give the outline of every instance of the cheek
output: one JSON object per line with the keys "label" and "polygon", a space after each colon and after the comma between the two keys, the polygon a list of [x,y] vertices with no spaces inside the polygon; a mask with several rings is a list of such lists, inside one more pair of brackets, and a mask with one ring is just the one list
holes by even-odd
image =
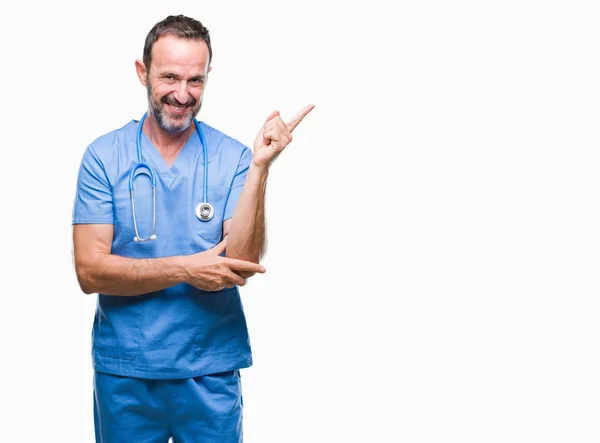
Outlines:
{"label": "cheek", "polygon": [[203,94],[204,90],[201,88],[197,88],[196,90],[192,90],[190,91],[190,95],[199,102],[201,101]]}
{"label": "cheek", "polygon": [[171,88],[167,85],[162,84],[158,84],[153,88],[152,95],[153,100],[160,102],[162,98],[166,97],[167,96],[173,92]]}

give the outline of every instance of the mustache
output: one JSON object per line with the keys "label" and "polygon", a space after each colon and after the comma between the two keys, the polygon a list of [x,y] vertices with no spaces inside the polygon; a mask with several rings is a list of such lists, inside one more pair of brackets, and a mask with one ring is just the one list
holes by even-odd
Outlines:
{"label": "mustache", "polygon": [[161,102],[164,104],[174,105],[175,106],[195,106],[197,102],[197,100],[192,97],[189,98],[187,102],[183,103],[181,103],[173,97],[169,95],[162,98],[161,97]]}

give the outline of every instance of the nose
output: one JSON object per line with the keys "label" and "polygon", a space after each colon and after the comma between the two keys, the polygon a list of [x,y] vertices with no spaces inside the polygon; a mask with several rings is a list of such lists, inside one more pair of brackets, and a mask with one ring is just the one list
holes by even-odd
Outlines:
{"label": "nose", "polygon": [[184,104],[188,102],[190,94],[189,95],[187,83],[184,79],[183,81],[178,82],[174,91],[173,90],[173,95],[176,100],[181,104]]}

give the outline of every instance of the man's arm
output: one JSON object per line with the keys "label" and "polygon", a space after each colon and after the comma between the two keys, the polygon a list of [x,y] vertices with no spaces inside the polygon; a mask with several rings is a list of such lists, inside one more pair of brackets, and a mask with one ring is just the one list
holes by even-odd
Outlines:
{"label": "man's arm", "polygon": [[224,221],[223,234],[227,236],[227,243],[226,256],[258,263],[264,254],[266,243],[265,214],[265,194],[268,169],[264,168],[258,168],[253,164],[251,164],[232,219]]}
{"label": "man's arm", "polygon": [[219,256],[225,250],[226,240],[223,241],[210,250],[192,255],[149,259],[140,259],[126,258],[111,254],[111,248],[113,236],[113,224],[75,224],[73,230],[74,260],[77,277],[82,291],[86,293],[100,293],[108,295],[134,296],[160,290],[181,283],[186,283],[207,291],[216,291],[236,285],[244,286],[246,280],[239,275],[266,271],[258,264]]}
{"label": "man's arm", "polygon": [[253,156],[243,188],[232,219],[224,222],[224,235],[228,234],[227,241],[226,256],[258,263],[265,253],[266,240],[265,219],[265,194],[269,168],[277,157],[292,140],[292,132],[307,114],[313,109],[315,105],[310,105],[301,110],[287,125],[280,117],[278,111],[272,112],[259,132],[254,143]]}

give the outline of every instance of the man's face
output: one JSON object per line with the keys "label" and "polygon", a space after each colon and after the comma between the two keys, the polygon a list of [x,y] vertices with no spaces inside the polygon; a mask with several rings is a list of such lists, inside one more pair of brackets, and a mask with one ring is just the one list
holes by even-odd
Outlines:
{"label": "man's face", "polygon": [[152,58],[150,70],[146,72],[146,83],[150,111],[161,128],[169,132],[178,133],[188,129],[201,108],[203,91],[206,84],[209,67],[209,54],[208,47],[204,41],[179,38],[171,35],[164,35],[157,40],[152,50]]}

